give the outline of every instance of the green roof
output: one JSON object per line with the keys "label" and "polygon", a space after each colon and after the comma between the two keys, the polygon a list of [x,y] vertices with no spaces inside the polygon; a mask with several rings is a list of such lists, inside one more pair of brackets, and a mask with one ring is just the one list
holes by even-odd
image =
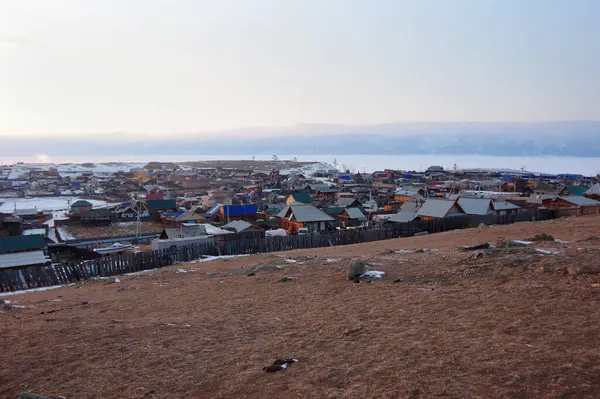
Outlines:
{"label": "green roof", "polygon": [[575,186],[567,186],[567,189],[573,194],[571,195],[580,196],[582,197],[586,195],[585,194],[589,189],[589,187]]}
{"label": "green roof", "polygon": [[26,236],[12,236],[0,238],[0,253],[19,252],[21,251],[36,250],[42,249],[46,247],[46,244],[43,235],[28,235]]}
{"label": "green roof", "polygon": [[290,194],[296,202],[309,203],[313,201],[313,197],[307,192],[295,192]]}

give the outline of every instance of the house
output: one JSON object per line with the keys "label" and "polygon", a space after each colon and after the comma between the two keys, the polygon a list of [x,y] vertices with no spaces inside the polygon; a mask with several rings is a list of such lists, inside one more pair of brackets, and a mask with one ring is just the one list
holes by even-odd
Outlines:
{"label": "house", "polygon": [[208,220],[207,216],[203,213],[201,208],[196,206],[176,216],[174,219],[175,222],[180,224],[199,223],[203,223]]}
{"label": "house", "polygon": [[264,210],[263,212],[269,216],[274,217],[285,208],[285,205],[281,204],[269,204],[265,205]]}
{"label": "house", "polygon": [[446,200],[440,199],[427,199],[423,205],[419,208],[416,214],[421,220],[429,220],[438,218],[442,218],[460,215],[465,215],[455,201]]}
{"label": "house", "polygon": [[582,215],[594,215],[600,213],[600,202],[590,198],[577,196],[573,195],[574,196],[563,196],[554,198],[552,205],[552,209],[578,209],[577,214]]}
{"label": "house", "polygon": [[470,215],[476,215],[483,216],[489,214],[494,213],[491,199],[487,198],[471,198],[461,197],[457,201],[459,206],[465,214]]}
{"label": "house", "polygon": [[14,268],[36,266],[40,266],[50,262],[50,258],[46,257],[45,251],[47,246],[43,235],[24,235],[20,236],[0,237],[0,269],[5,268]]}
{"label": "house", "polygon": [[149,212],[155,214],[162,211],[172,211],[177,210],[177,204],[175,199],[165,199],[161,200],[158,199],[154,200],[148,200],[147,205]]}
{"label": "house", "polygon": [[524,206],[529,209],[551,208],[553,202],[556,197],[555,195],[545,195],[538,194],[534,195],[531,195],[527,200]]}
{"label": "house", "polygon": [[367,218],[360,208],[356,207],[346,207],[348,208],[343,208],[342,212],[339,214],[338,218],[344,228],[351,227],[359,226],[367,222]]}
{"label": "house", "polygon": [[323,231],[329,229],[335,220],[320,209],[308,204],[293,203],[285,207],[277,216],[280,220],[280,227],[292,232],[297,232],[301,228],[307,228],[309,232],[314,232]]}
{"label": "house", "polygon": [[337,207],[347,208],[354,207],[361,207],[362,205],[356,198],[352,197],[342,197],[338,199],[337,199],[334,205]]}
{"label": "house", "polygon": [[426,171],[428,173],[442,173],[444,172],[444,168],[441,166],[431,165],[433,166],[429,166]]}
{"label": "house", "polygon": [[540,183],[533,187],[528,187],[526,192],[531,196],[533,195],[554,196],[558,196],[571,195],[567,187],[563,185],[553,185],[545,183]]}
{"label": "house", "polygon": [[240,205],[221,205],[218,212],[215,216],[215,220],[223,221],[238,220],[255,220],[257,212],[257,204],[242,204]]}
{"label": "house", "polygon": [[236,220],[229,223],[221,227],[226,230],[230,230],[238,233],[259,232],[263,230],[263,229],[249,222],[241,220]]}
{"label": "house", "polygon": [[22,231],[22,218],[9,214],[0,214],[0,237],[15,236],[21,235]]}
{"label": "house", "polygon": [[492,203],[493,209],[498,215],[504,215],[514,213],[519,211],[520,207],[517,205],[507,201],[496,201]]}
{"label": "house", "polygon": [[388,218],[387,221],[391,223],[403,223],[412,221],[417,218],[417,212],[420,208],[423,202],[419,201],[409,201],[403,203],[400,208],[399,211]]}
{"label": "house", "polygon": [[286,204],[289,205],[292,203],[300,203],[309,204],[313,202],[313,198],[310,193],[306,192],[291,192],[286,201]]}
{"label": "house", "polygon": [[211,188],[211,184],[210,182],[207,178],[201,177],[187,177],[181,181],[180,182],[182,188],[187,189],[207,189]]}
{"label": "house", "polygon": [[93,205],[93,204],[85,200],[79,200],[71,204],[70,210],[71,208],[71,214],[76,215],[86,215],[90,213],[92,209]]}
{"label": "house", "polygon": [[597,200],[600,200],[600,183],[595,183],[593,186],[588,189],[585,193],[585,197]]}
{"label": "house", "polygon": [[[401,190],[397,190],[394,194],[394,200],[397,202],[401,203],[409,201],[414,201],[421,200],[423,199],[423,195],[422,193],[418,191],[414,191],[411,189],[399,189]],[[422,188],[421,191],[423,191]]]}
{"label": "house", "polygon": [[28,209],[15,209],[14,214],[14,216],[18,217],[23,220],[33,220],[37,219],[38,215],[38,209],[36,208],[30,208]]}
{"label": "house", "polygon": [[572,195],[584,197],[586,193],[590,188],[585,186],[579,186],[567,185],[566,188],[571,194]]}

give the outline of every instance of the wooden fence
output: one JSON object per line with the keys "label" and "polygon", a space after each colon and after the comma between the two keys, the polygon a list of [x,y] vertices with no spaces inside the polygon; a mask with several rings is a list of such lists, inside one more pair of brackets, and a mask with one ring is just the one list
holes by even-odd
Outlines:
{"label": "wooden fence", "polygon": [[402,237],[409,237],[421,232],[435,233],[477,226],[482,223],[487,225],[498,224],[509,224],[517,222],[546,220],[564,216],[558,211],[538,210],[502,215],[466,216],[467,215],[424,221],[418,220],[406,223],[388,224],[379,227],[337,231],[323,234],[262,238],[258,236],[220,243],[202,243],[182,247],[142,253],[122,254],[81,262],[76,262],[18,269],[0,269],[0,292],[12,291],[72,283],[96,277],[103,277],[149,270],[198,259],[204,256],[235,255],[277,252],[298,249],[315,248],[362,243]]}

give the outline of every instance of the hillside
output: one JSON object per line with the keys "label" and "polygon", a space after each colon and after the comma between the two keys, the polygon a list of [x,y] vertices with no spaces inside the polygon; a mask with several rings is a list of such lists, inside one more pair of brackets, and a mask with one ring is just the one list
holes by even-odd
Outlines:
{"label": "hillside", "polygon": [[[600,327],[596,319],[600,297],[598,217],[585,217],[479,228],[363,244],[192,263],[119,278],[120,282],[101,280],[47,291],[1,297],[12,302],[0,315],[0,343],[3,353],[0,369],[0,397],[12,398],[25,391],[76,398],[379,398],[566,397],[589,398],[600,397]],[[457,246],[504,240],[523,240],[541,233],[552,234],[559,242],[542,242],[481,252],[457,250]],[[346,266],[352,257],[363,257],[373,270],[386,272],[381,279],[357,284],[347,281]],[[261,370],[279,358],[296,358],[300,361],[284,371],[270,374]],[[401,252],[426,248],[432,251]]]}

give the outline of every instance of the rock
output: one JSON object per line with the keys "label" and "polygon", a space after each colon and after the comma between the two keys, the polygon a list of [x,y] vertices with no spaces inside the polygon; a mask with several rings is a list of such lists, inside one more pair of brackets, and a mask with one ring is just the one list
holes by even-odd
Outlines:
{"label": "rock", "polygon": [[578,266],[569,266],[567,269],[567,273],[570,275],[593,274],[597,274],[600,273],[600,267],[598,267],[590,265],[580,265]]}
{"label": "rock", "polygon": [[600,283],[595,283],[590,286],[593,288],[600,288]]}
{"label": "rock", "polygon": [[286,282],[296,280],[294,279],[296,278],[287,276],[282,278],[278,281],[281,282]]}
{"label": "rock", "polygon": [[423,231],[421,232],[415,233],[414,236],[422,236],[430,234],[427,232],[429,231]]}
{"label": "rock", "polygon": [[477,244],[470,246],[464,246],[458,247],[459,250],[466,251],[476,250],[487,249],[493,246],[490,243],[486,242],[484,243]]}
{"label": "rock", "polygon": [[481,223],[477,226],[480,228],[486,228],[487,226],[486,224],[482,223]]}
{"label": "rock", "polygon": [[532,241],[536,242],[537,241],[555,241],[554,237],[552,235],[544,233],[536,235],[533,237],[526,240],[528,241]]}
{"label": "rock", "polygon": [[357,281],[367,270],[367,268],[363,260],[359,259],[355,259],[350,262],[350,263],[348,267],[348,280],[353,281]]}

